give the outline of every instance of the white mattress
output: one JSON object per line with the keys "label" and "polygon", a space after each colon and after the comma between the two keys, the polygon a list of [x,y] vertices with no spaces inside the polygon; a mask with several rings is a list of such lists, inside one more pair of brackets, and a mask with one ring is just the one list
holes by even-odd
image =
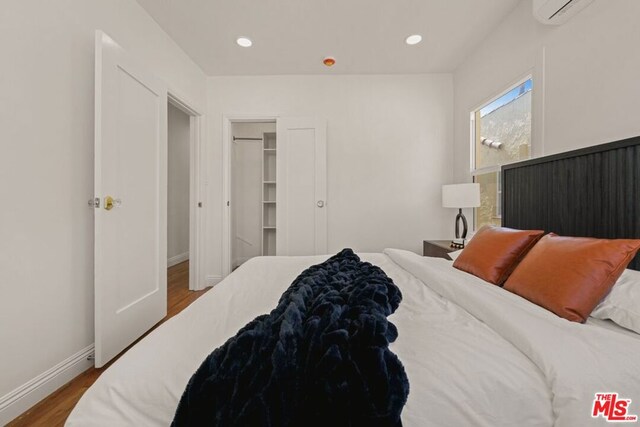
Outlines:
{"label": "white mattress", "polygon": [[[401,419],[406,427],[431,426],[573,426],[596,425],[605,420],[591,418],[591,406],[596,392],[618,392],[622,397],[640,401],[640,340],[595,325],[580,325],[566,321],[510,293],[451,267],[451,261],[421,257],[405,251],[386,250],[384,254],[360,254],[361,258],[379,266],[394,280],[403,293],[403,302],[390,319],[398,327],[399,337],[391,346],[405,366],[410,384],[410,394]],[[171,422],[180,397],[189,379],[206,356],[257,315],[269,312],[292,281],[302,270],[327,258],[328,257],[273,257],[252,259],[178,315],[155,330],[112,365],[84,395],[67,420],[67,426],[166,426]]]}

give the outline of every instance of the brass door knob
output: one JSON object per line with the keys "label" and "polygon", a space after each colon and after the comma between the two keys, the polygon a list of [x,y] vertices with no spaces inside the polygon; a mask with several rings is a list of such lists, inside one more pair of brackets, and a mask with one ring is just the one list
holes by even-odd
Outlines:
{"label": "brass door knob", "polygon": [[115,199],[111,196],[106,196],[104,200],[104,206],[105,210],[109,211],[113,209],[114,207],[118,207],[122,204],[120,199]]}

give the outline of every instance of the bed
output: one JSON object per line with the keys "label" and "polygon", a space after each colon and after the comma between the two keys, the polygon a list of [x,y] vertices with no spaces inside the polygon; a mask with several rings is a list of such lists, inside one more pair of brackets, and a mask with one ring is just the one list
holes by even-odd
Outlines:
{"label": "bed", "polygon": [[[404,426],[581,426],[606,424],[605,419],[592,417],[595,393],[613,393],[640,403],[640,335],[609,321],[590,319],[584,324],[570,322],[518,296],[453,267],[451,261],[420,256],[403,250],[387,249],[382,253],[359,254],[361,259],[378,266],[392,279],[403,295],[402,303],[388,319],[398,328],[398,338],[389,347],[403,362],[411,389],[401,417]],[[250,260],[178,315],[152,332],[107,369],[81,399],[67,420],[67,426],[165,426],[170,424],[186,384],[207,355],[258,315],[269,312],[297,275],[309,266],[323,262],[328,256],[305,257],[261,257]],[[512,200],[504,207],[512,226],[523,218],[514,214],[515,206]],[[637,149],[637,141],[633,144],[610,144],[607,149]],[[506,175],[505,190],[513,195],[516,180]],[[630,413],[640,413],[640,406],[632,404]],[[630,238],[635,231],[617,230]],[[596,154],[593,150],[573,157]]]}
{"label": "bed", "polygon": [[[412,387],[402,417],[405,426],[442,425],[512,426],[517,425],[546,426],[554,425],[581,426],[590,421],[593,393],[612,389],[624,396],[640,396],[640,338],[634,334],[612,325],[591,324],[583,325],[568,322],[516,296],[452,267],[451,262],[443,259],[422,257],[402,250],[385,250],[384,254],[362,254],[361,258],[381,267],[403,292],[403,302],[390,319],[399,329],[399,338],[390,346],[405,366]],[[207,355],[258,314],[268,312],[294,277],[310,265],[323,261],[327,257],[259,257],[251,260],[173,319],[154,331],[107,369],[82,398],[67,421],[68,426],[158,426],[170,424],[179,399],[190,377]]]}

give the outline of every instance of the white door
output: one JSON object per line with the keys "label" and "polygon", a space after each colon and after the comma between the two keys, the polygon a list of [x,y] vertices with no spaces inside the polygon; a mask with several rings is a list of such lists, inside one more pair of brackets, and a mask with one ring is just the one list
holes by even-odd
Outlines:
{"label": "white door", "polygon": [[95,366],[101,367],[138,338],[166,315],[167,303],[166,279],[167,181],[167,89],[161,81],[139,65],[137,61],[105,34],[99,31],[96,35],[95,128],[95,196],[100,201],[95,210]]}
{"label": "white door", "polygon": [[327,253],[327,163],[326,140],[326,121],[312,118],[283,118],[277,120],[277,149],[276,180],[277,184],[276,197],[277,212],[276,217],[276,255],[311,255]]}

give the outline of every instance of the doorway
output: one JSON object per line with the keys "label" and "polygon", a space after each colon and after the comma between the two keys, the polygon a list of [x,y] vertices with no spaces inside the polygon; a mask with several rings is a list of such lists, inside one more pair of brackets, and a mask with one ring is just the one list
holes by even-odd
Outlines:
{"label": "doorway", "polygon": [[276,152],[277,142],[275,121],[269,122],[235,122],[231,124],[230,165],[230,203],[231,269],[234,270],[253,257],[275,255],[276,223]]}
{"label": "doorway", "polygon": [[190,116],[169,102],[168,106],[167,159],[167,268],[167,289],[169,306],[172,292],[189,289],[189,210],[190,202],[189,198],[190,174]]}
{"label": "doorway", "polygon": [[[168,93],[167,122],[167,271],[168,281],[189,290],[202,290],[205,286],[203,275],[200,270],[200,233],[202,217],[200,213],[203,204],[200,199],[199,171],[199,158],[202,117],[199,113],[175,96]],[[167,292],[171,292],[170,286]]]}
{"label": "doorway", "polygon": [[94,316],[95,366],[102,367],[167,315],[167,155],[168,111],[169,103],[189,116],[189,260],[189,289],[195,290],[204,287],[205,282],[199,268],[201,216],[199,210],[199,150],[203,126],[203,110],[197,111],[191,102],[185,102],[135,56],[130,54],[104,32],[96,30],[95,59],[94,190],[88,205],[94,211]]}
{"label": "doorway", "polygon": [[[223,115],[223,198],[225,202],[222,219],[222,271],[225,278],[242,260],[242,255],[237,256],[233,251],[234,241],[247,245],[242,239],[251,242],[253,254],[261,253],[280,256],[326,254],[328,246],[327,185],[327,123],[325,119],[314,117],[238,116]],[[236,209],[238,196],[233,184],[234,167],[233,156],[237,156],[236,144],[243,138],[254,138],[248,140],[262,145],[263,154],[260,192],[263,198],[259,199],[253,196],[247,201],[253,205],[253,212],[258,210],[256,200],[260,203],[261,218],[253,222],[253,231],[260,230],[261,246],[256,245],[257,240],[251,241],[238,231],[244,229],[233,223],[244,210]],[[252,123],[256,125],[275,124],[275,134],[261,129],[258,134],[245,133],[241,125]],[[262,227],[256,227],[261,221]]]}

